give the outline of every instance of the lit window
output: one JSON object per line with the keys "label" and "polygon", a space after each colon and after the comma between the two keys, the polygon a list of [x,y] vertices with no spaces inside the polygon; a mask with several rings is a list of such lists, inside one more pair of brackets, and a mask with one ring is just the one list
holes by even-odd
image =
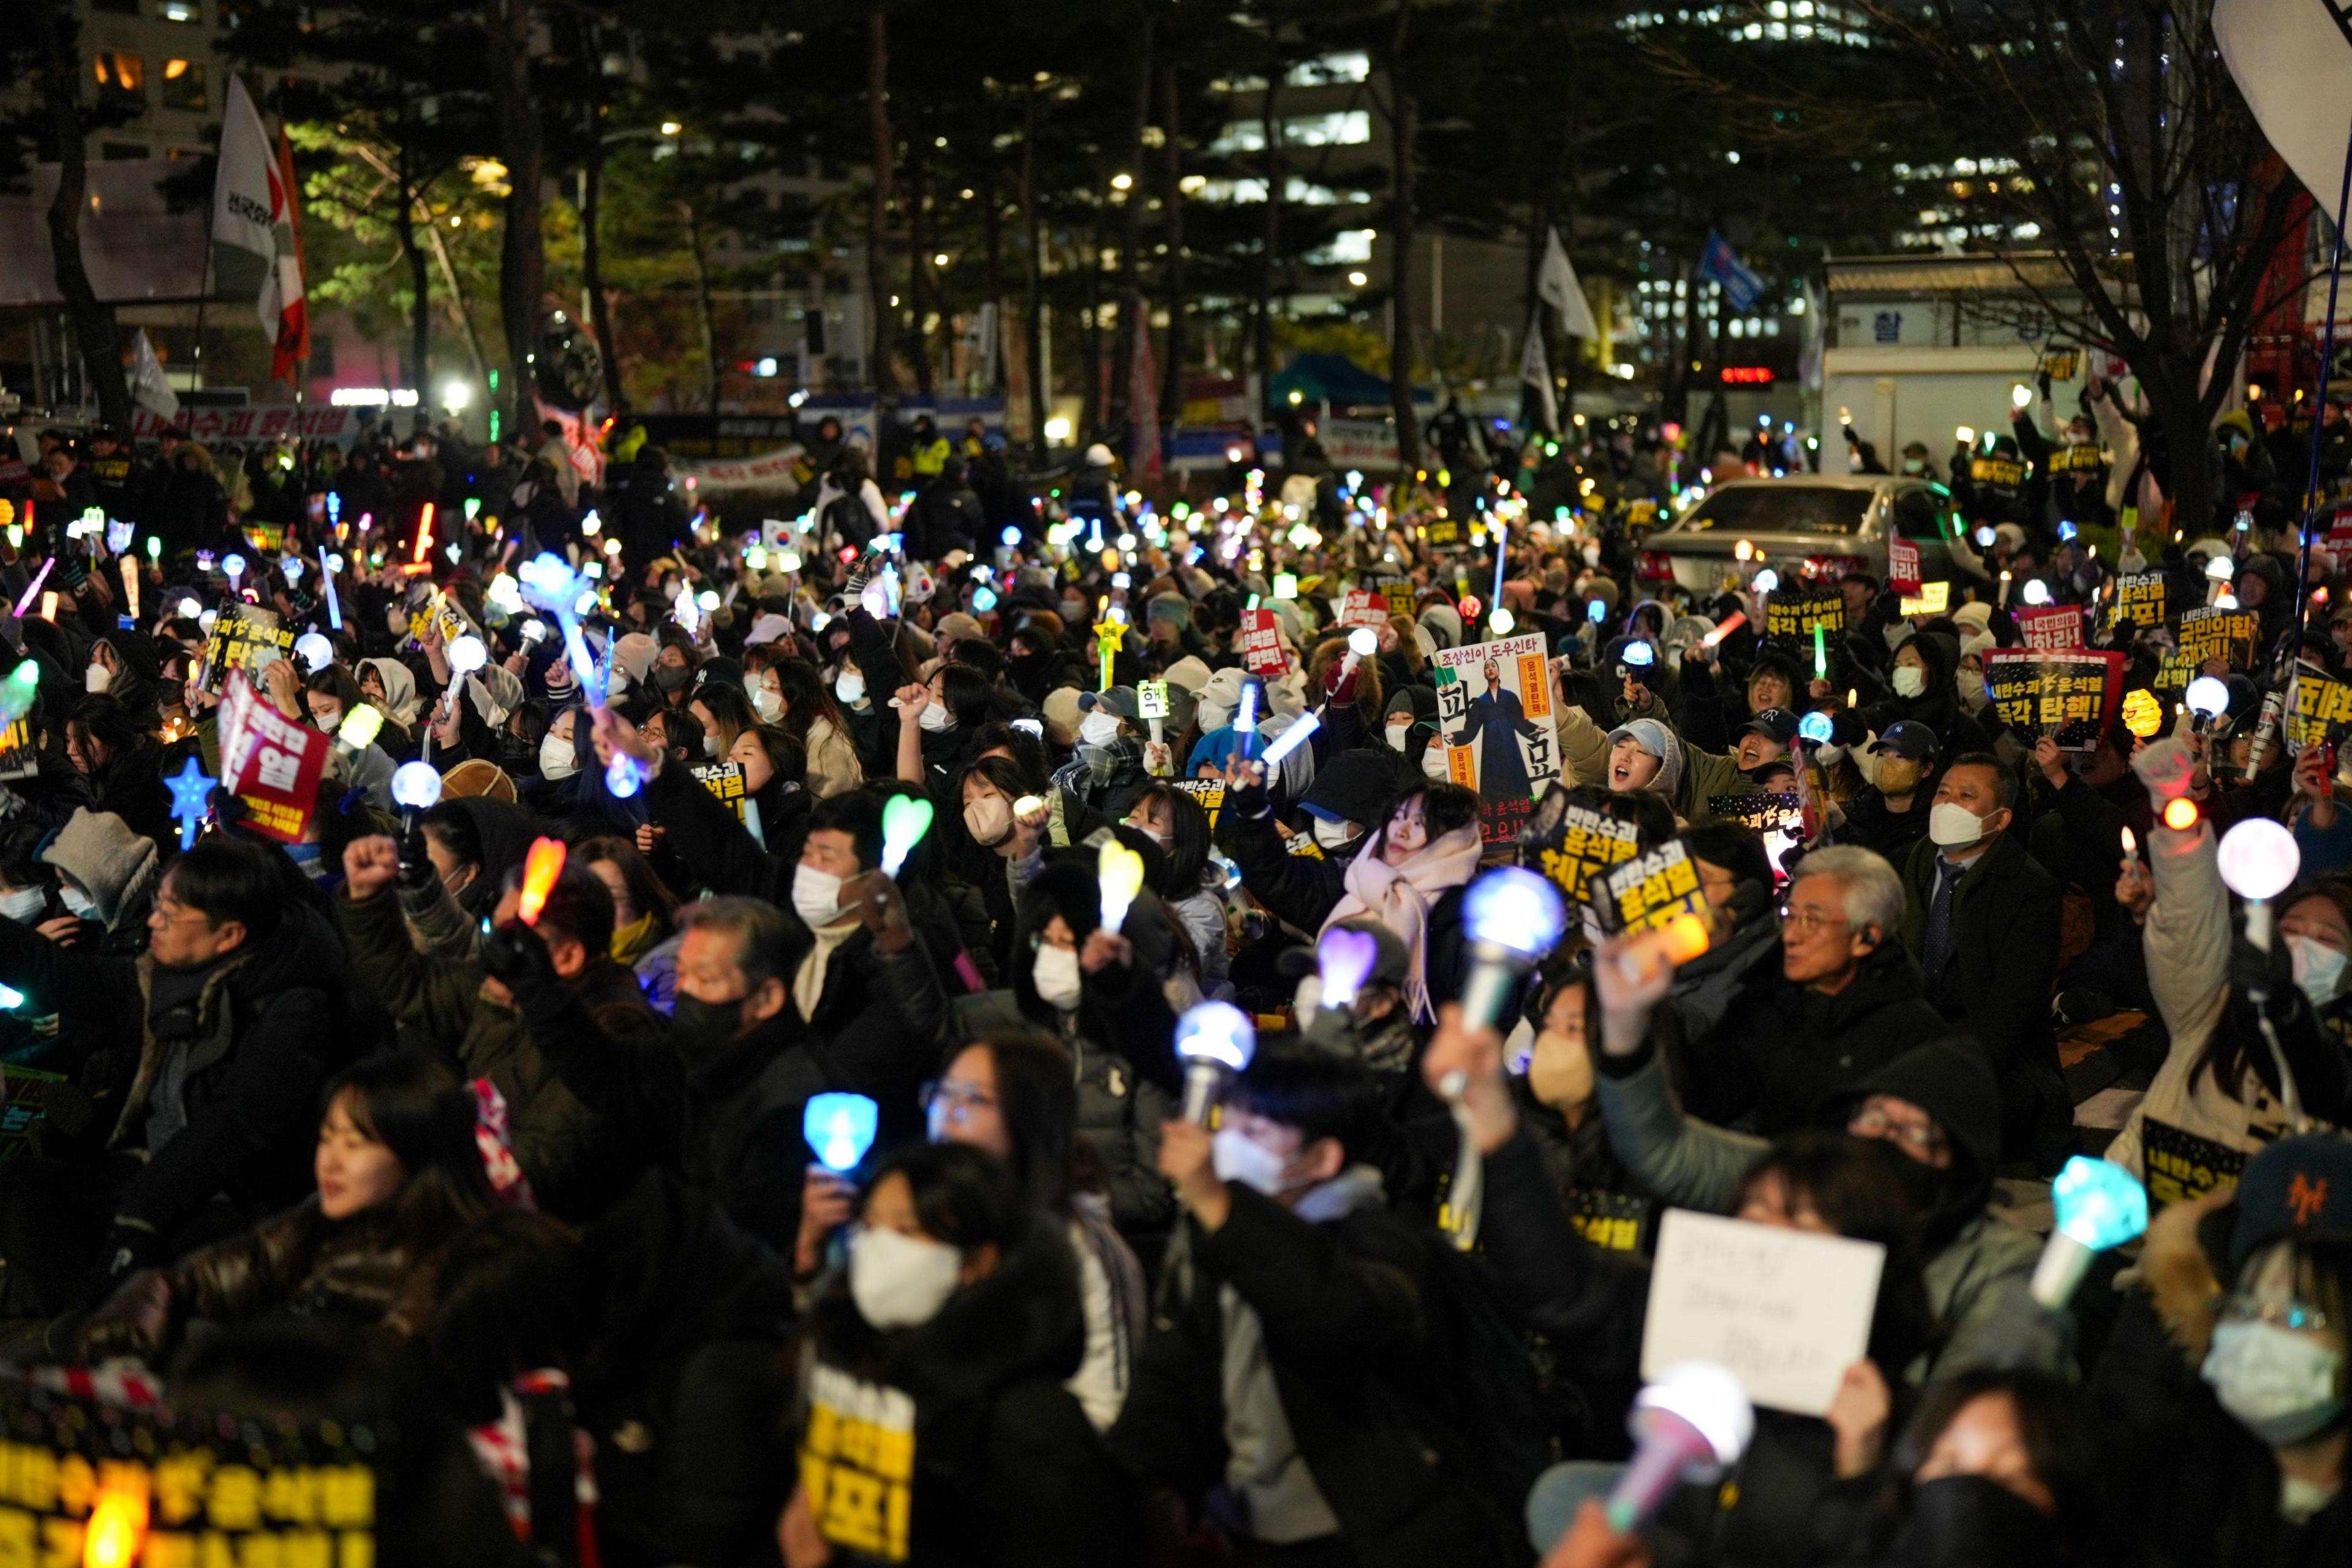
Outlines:
{"label": "lit window", "polygon": [[163,68],[161,96],[163,107],[179,110],[202,110],[208,107],[205,67],[184,59],[174,58],[167,60]]}
{"label": "lit window", "polygon": [[201,23],[203,18],[201,6],[196,0],[160,0],[157,10],[162,18],[170,22],[189,24]]}
{"label": "lit window", "polygon": [[1209,153],[1219,154],[1263,150],[1265,145],[1263,122],[1256,120],[1230,121],[1209,146]]}
{"label": "lit window", "polygon": [[1367,144],[1371,139],[1369,111],[1358,110],[1297,118],[1286,121],[1284,128],[1285,139],[1291,144],[1304,146],[1333,146]]}
{"label": "lit window", "polygon": [[1292,86],[1310,86],[1329,83],[1360,83],[1368,80],[1370,74],[1369,54],[1358,51],[1339,53],[1300,62],[1292,67],[1285,79]]}
{"label": "lit window", "polygon": [[144,102],[145,93],[143,56],[127,51],[100,51],[94,58],[94,74],[103,97]]}

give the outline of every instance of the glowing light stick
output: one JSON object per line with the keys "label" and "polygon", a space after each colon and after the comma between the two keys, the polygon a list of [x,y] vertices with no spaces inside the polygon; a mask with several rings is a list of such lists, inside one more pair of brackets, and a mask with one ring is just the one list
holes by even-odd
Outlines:
{"label": "glowing light stick", "polygon": [[19,619],[23,619],[42,591],[43,584],[56,563],[55,556],[47,558],[16,604],[15,613]]}
{"label": "glowing light stick", "polygon": [[1243,687],[1238,712],[1235,721],[1235,742],[1239,754],[1246,760],[1251,754],[1255,738],[1258,685],[1246,683]]}
{"label": "glowing light stick", "polygon": [[377,738],[383,723],[383,715],[372,705],[363,703],[352,709],[343,718],[336,732],[336,742],[356,753],[364,752]]}
{"label": "glowing light stick", "polygon": [[1587,619],[1596,625],[1605,617],[1606,606],[1600,601],[1596,600],[1588,604]]}
{"label": "glowing light stick", "polygon": [[296,639],[294,651],[310,673],[315,673],[331,662],[333,656],[332,645],[325,636],[313,631],[305,633]]}
{"label": "glowing light stick", "polygon": [[1113,684],[1114,660],[1117,650],[1123,643],[1126,627],[1107,619],[1095,627],[1098,647],[1098,691],[1108,692]]}
{"label": "glowing light stick", "polygon": [[1817,745],[1829,743],[1834,733],[1832,721],[1826,712],[1816,710],[1806,714],[1799,722],[1798,731],[1801,739]]}
{"label": "glowing light stick", "polygon": [[563,868],[567,855],[566,846],[561,840],[541,837],[535,839],[528,852],[517,912],[526,924],[534,928]]}
{"label": "glowing light stick", "polygon": [[1317,947],[1322,1007],[1341,1008],[1352,1006],[1377,962],[1380,943],[1371,932],[1335,925],[1323,933]]}
{"label": "glowing light stick", "polygon": [[28,712],[37,693],[38,670],[35,661],[28,657],[19,663],[5,680],[0,680],[0,726],[11,725]]}
{"label": "glowing light stick", "polygon": [[2121,707],[2121,717],[2127,731],[2135,736],[2143,739],[2152,738],[2162,725],[2162,706],[2150,692],[2144,689],[2136,689],[2125,695]]}
{"label": "glowing light stick", "polygon": [[1185,1064],[1184,1120],[1206,1127],[1211,1109],[1233,1077],[1245,1069],[1255,1054],[1256,1040],[1252,1018],[1230,1004],[1209,1000],[1188,1009],[1178,1021],[1174,1037],[1174,1051]]}
{"label": "glowing light stick", "polygon": [[1815,679],[1826,680],[1828,665],[1826,649],[1825,626],[1823,623],[1816,621],[1813,627],[1813,655],[1814,675]]}
{"label": "glowing light stick", "polygon": [[2221,679],[2208,676],[2201,676],[2190,681],[2184,694],[2184,700],[2196,717],[2196,727],[2200,732],[2228,711],[2230,690]]}
{"label": "glowing light stick", "polygon": [[146,542],[146,549],[151,562],[159,562],[162,552],[162,542],[159,536],[150,534]]}
{"label": "glowing light stick", "polygon": [[423,504],[420,513],[412,562],[417,563],[425,562],[433,542],[433,525],[436,509],[433,502],[427,501]]}
{"label": "glowing light stick", "polygon": [[1653,1517],[1678,1483],[1711,1484],[1743,1454],[1754,1432],[1754,1408],[1734,1373],[1711,1363],[1687,1362],[1665,1367],[1636,1397],[1627,1423],[1638,1448],[1609,1498],[1606,1510],[1611,1530],[1624,1534]]}
{"label": "glowing light stick", "polygon": [[2267,952],[2271,932],[2271,902],[2292,883],[2300,868],[2300,853],[2292,832],[2274,819],[2259,817],[2244,819],[2223,835],[2218,852],[2218,868],[2223,882],[2248,903],[2246,934],[2250,943]]}
{"label": "glowing light stick", "polygon": [[878,1125],[878,1108],[875,1100],[862,1094],[837,1091],[818,1094],[808,1100],[803,1114],[803,1137],[822,1165],[838,1175],[856,1168],[875,1141]]}
{"label": "glowing light stick", "polygon": [[39,617],[53,624],[57,621],[59,595],[52,589],[43,594]]}
{"label": "glowing light stick", "polygon": [[334,575],[334,564],[322,546],[320,555],[322,583],[332,629],[339,631],[342,629],[340,604]]}
{"label": "glowing light stick", "polygon": [[121,558],[120,568],[124,589],[126,611],[133,623],[137,622],[141,614],[140,571],[136,555],[125,552]]}
{"label": "glowing light stick", "polygon": [[929,800],[911,795],[895,795],[887,803],[883,816],[884,845],[881,868],[885,875],[896,878],[908,855],[927,834],[934,820],[934,805]]}
{"label": "glowing light stick", "polygon": [[25,993],[11,986],[0,984],[0,1011],[12,1011],[23,1005],[26,999]]}
{"label": "glowing light stick", "polygon": [[1701,638],[1699,646],[1705,648],[1712,648],[1720,645],[1729,635],[1746,623],[1745,612],[1735,610],[1729,616]]}
{"label": "glowing light stick", "polygon": [[2032,402],[2032,390],[2021,383],[2013,385],[2011,395],[2012,409],[2022,411]]}
{"label": "glowing light stick", "polygon": [[1270,775],[1291,752],[1296,750],[1320,728],[1320,721],[1317,714],[1311,711],[1304,714],[1268,746],[1262,759],[1263,765]]}
{"label": "glowing light stick", "polygon": [[1505,867],[1486,872],[1470,885],[1465,900],[1465,917],[1473,940],[1473,965],[1463,992],[1463,1021],[1471,1028],[1493,1027],[1514,980],[1556,946],[1565,927],[1565,907],[1554,882],[1525,868]]}
{"label": "glowing light stick", "polygon": [[137,1489],[111,1485],[101,1489],[86,1527],[81,1561],[85,1568],[132,1568],[145,1542],[149,1524],[149,1498],[143,1484]]}
{"label": "glowing light stick", "polygon": [[1507,608],[1497,605],[1488,617],[1488,626],[1493,633],[1499,637],[1509,635],[1516,626],[1516,618]]}
{"label": "glowing light stick", "polygon": [[651,777],[643,763],[625,753],[615,752],[605,772],[606,789],[616,798],[624,799],[634,797]]}
{"label": "glowing light stick", "polygon": [[1104,841],[1098,853],[1097,876],[1101,929],[1115,934],[1119,932],[1134,900],[1143,886],[1145,868],[1140,856],[1111,838]]}
{"label": "glowing light stick", "polygon": [[2146,1232],[2148,1221],[2147,1192],[2141,1183],[2122,1167],[2105,1160],[2075,1155],[2067,1162],[2051,1186],[2056,1223],[2039,1261],[2030,1289],[2034,1300],[2052,1310],[2063,1309],[2081,1283],[2095,1255],[2129,1241]]}
{"label": "glowing light stick", "polygon": [[1994,528],[1989,525],[1980,525],[1975,531],[1974,536],[1976,544],[1981,549],[1990,549],[1994,545],[1997,535]]}
{"label": "glowing light stick", "polygon": [[2046,583],[2038,577],[2027,580],[2022,590],[2022,598],[2028,606],[2043,606],[2051,603],[2051,592]]}
{"label": "glowing light stick", "polygon": [[231,553],[223,557],[220,563],[221,569],[228,580],[233,593],[238,590],[241,578],[247,569],[247,563],[242,554]]}
{"label": "glowing light stick", "polygon": [[2195,827],[2200,817],[2200,812],[2195,801],[2184,795],[2168,802],[2161,815],[2161,820],[2167,827],[2179,832],[2186,832]]}
{"label": "glowing light stick", "polygon": [[216,781],[203,774],[197,757],[190,756],[179,774],[164,779],[173,797],[171,814],[180,824],[182,850],[191,848],[208,809],[210,797]]}

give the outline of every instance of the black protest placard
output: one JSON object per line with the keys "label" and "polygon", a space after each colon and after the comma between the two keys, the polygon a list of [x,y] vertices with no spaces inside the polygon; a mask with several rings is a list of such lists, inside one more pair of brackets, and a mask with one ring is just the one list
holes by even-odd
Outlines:
{"label": "black protest placard", "polygon": [[261,665],[289,653],[295,639],[293,629],[281,626],[277,613],[253,605],[232,603],[221,606],[210,633],[198,683],[204,692],[219,696],[231,671],[242,671],[257,677]]}
{"label": "black protest placard", "polygon": [[2201,667],[2210,659],[2220,659],[2241,670],[2252,668],[2259,628],[2258,613],[2204,605],[2183,612],[2174,650],[2164,661],[2154,681],[2158,690],[2180,691],[2201,673]]}
{"label": "black protest placard", "polygon": [[1662,928],[1684,914],[1705,916],[1706,905],[1696,865],[1682,842],[1672,841],[1604,874],[1598,879],[1591,905],[1604,931],[1612,935],[1643,929]]}
{"label": "black protest placard", "polygon": [[1771,591],[1766,604],[1765,639],[1801,658],[1809,657],[1814,642],[1814,628],[1820,626],[1829,644],[1837,643],[1845,630],[1845,600],[1836,584],[1785,584]]}
{"label": "black protest placard", "polygon": [[1172,788],[1191,795],[1201,805],[1207,817],[1210,828],[1213,832],[1224,800],[1226,786],[1222,779],[1181,779],[1169,781]]}
{"label": "black protest placard", "polygon": [[1988,650],[1982,658],[1988,690],[2001,719],[2021,735],[2033,740],[2047,735],[2063,750],[2094,751],[2118,702],[2125,655],[2118,651],[2093,650],[2039,651],[2011,648]]}
{"label": "black protest placard", "polygon": [[1619,821],[1586,807],[1568,804],[1566,787],[1556,781],[1538,802],[1522,837],[1521,864],[1538,869],[1560,888],[1570,901],[1580,903],[1588,900],[1593,878],[1633,858],[1638,852],[1638,831],[1633,824]]}
{"label": "black protest placard", "polygon": [[1804,838],[1802,800],[1797,793],[1759,793],[1709,797],[1708,814],[1718,821],[1735,822],[1750,828],[1761,837],[1769,862],[1777,877],[1785,875],[1784,860],[1789,851]]}
{"label": "black protest placard", "polygon": [[39,770],[39,756],[33,739],[28,720],[20,717],[0,729],[0,781],[37,776]]}
{"label": "black protest placard", "polygon": [[2319,671],[2298,667],[2287,728],[2290,738],[2296,750],[2327,742],[2352,723],[2352,687]]}
{"label": "black protest placard", "polygon": [[2115,596],[2112,603],[2113,623],[2120,626],[2162,626],[2167,618],[2168,582],[2162,572],[2147,572],[2119,577],[2115,584]]}
{"label": "black protest placard", "polygon": [[695,764],[688,770],[714,797],[731,808],[740,822],[744,820],[747,799],[745,770],[741,763],[725,762]]}
{"label": "black protest placard", "polygon": [[2245,1153],[2151,1117],[2144,1117],[2141,1128],[2142,1166],[2151,1213],[2175,1203],[2195,1200],[2221,1185],[2235,1184],[2247,1159]]}

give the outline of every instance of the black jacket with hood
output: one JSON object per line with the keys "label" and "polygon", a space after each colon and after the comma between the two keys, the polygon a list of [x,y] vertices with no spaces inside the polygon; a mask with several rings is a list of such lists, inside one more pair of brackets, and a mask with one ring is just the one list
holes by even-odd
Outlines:
{"label": "black jacket with hood", "polygon": [[1926,662],[1925,687],[1920,696],[1908,699],[1896,694],[1863,709],[1863,721],[1872,731],[1883,734],[1889,724],[1903,720],[1924,723],[1938,736],[1946,763],[1963,752],[1985,751],[1990,743],[1983,728],[1960,704],[1955,681],[1959,661],[1958,644],[1952,636],[1939,631],[1921,631],[1911,639]]}
{"label": "black jacket with hood", "polygon": [[1385,818],[1397,795],[1398,773],[1383,757],[1366,751],[1359,754],[1342,753],[1318,773],[1301,799],[1362,826],[1366,832],[1347,845],[1317,857],[1290,855],[1276,827],[1266,791],[1255,785],[1230,789],[1217,824],[1215,842],[1241,870],[1245,889],[1280,921],[1313,937],[1344,893],[1347,868]]}

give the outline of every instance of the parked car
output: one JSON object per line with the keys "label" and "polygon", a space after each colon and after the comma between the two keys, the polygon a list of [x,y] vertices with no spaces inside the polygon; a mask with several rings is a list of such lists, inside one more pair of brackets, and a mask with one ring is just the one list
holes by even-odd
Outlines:
{"label": "parked car", "polygon": [[1947,542],[1951,526],[1948,493],[1925,481],[1903,476],[1852,475],[1743,479],[1727,483],[1668,526],[1644,539],[1637,557],[1637,574],[1643,581],[1662,585],[1670,581],[1695,594],[1710,595],[1769,564],[1786,581],[1801,577],[1828,581],[1859,571],[1886,580],[1888,539],[1898,536],[1919,548],[1923,583],[1950,579],[1954,567]]}

